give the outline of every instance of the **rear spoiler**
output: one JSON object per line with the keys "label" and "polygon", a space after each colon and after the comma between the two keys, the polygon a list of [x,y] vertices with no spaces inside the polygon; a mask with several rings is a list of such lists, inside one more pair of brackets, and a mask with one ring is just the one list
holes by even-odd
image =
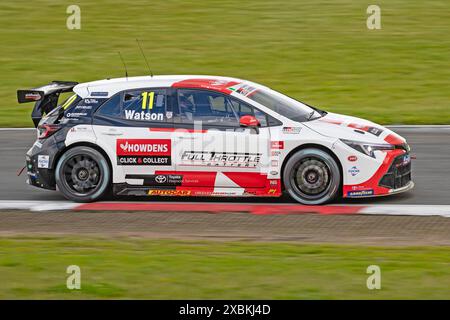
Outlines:
{"label": "rear spoiler", "polygon": [[45,85],[41,87],[31,89],[23,90],[17,90],[17,98],[19,103],[35,102],[35,104],[32,113],[32,119],[35,126],[36,127],[44,114],[46,114],[53,110],[57,106],[58,100],[60,93],[66,92],[70,92],[78,83],[77,82],[63,81],[53,81],[49,84]]}

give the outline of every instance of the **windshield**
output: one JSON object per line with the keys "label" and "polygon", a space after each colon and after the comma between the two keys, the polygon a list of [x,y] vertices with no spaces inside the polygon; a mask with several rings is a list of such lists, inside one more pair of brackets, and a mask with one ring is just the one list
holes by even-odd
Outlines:
{"label": "windshield", "polygon": [[324,115],[324,112],[293,99],[285,95],[268,88],[257,88],[246,85],[235,91],[258,103],[272,110],[277,113],[294,121],[302,122],[316,119]]}

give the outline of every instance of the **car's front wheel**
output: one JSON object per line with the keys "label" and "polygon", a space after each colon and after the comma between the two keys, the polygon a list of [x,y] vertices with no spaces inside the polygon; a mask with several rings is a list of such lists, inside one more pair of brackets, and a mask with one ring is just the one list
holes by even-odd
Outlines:
{"label": "car's front wheel", "polygon": [[311,205],[323,204],[332,201],[336,196],[339,189],[341,178],[341,174],[338,165],[332,156],[328,153],[320,149],[312,148],[307,148],[297,152],[289,158],[285,166],[283,174],[283,180],[285,189],[293,199],[301,203]]}
{"label": "car's front wheel", "polygon": [[92,148],[85,146],[79,146],[68,150],[62,155],[57,164],[55,176],[58,188],[67,199],[79,202],[90,202],[99,200],[109,191],[111,175],[108,163],[104,156],[98,151]]}

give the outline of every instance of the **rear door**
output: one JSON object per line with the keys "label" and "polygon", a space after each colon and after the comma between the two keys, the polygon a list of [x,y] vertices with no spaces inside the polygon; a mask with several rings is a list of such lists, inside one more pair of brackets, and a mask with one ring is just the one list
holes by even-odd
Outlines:
{"label": "rear door", "polygon": [[94,128],[97,138],[97,144],[102,145],[111,157],[111,161],[115,167],[113,183],[125,183],[131,187],[140,187],[144,190],[157,186],[163,186],[167,184],[163,177],[157,178],[157,172],[162,170],[167,171],[173,171],[175,167],[172,156],[173,146],[171,131],[173,129],[170,96],[173,89],[163,88],[150,88],[146,89],[130,90],[119,93],[113,97],[98,110],[94,119]]}

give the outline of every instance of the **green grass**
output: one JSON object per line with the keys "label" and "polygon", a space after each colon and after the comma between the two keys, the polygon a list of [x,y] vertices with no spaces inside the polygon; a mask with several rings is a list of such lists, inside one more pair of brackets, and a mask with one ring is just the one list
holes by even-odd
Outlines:
{"label": "green grass", "polygon": [[[342,0],[335,1],[315,0],[293,1],[256,0],[243,1],[237,0],[135,0],[131,6],[127,1],[111,0],[87,0],[67,1],[35,0],[32,7],[26,0],[2,0],[0,4],[0,18],[2,29],[0,36],[0,126],[31,126],[30,114],[31,104],[17,105],[15,93],[18,88],[27,88],[44,84],[52,80],[73,80],[81,82],[124,75],[117,51],[121,51],[127,62],[130,75],[140,75],[148,73],[135,41],[140,38],[155,74],[208,74],[236,76],[265,84],[308,103],[328,110],[367,118],[380,123],[437,124],[450,124],[450,13],[447,0],[382,0],[375,2],[381,7],[382,30],[367,30],[366,23],[368,1]],[[66,29],[66,7],[74,2],[81,7],[82,30],[70,30]]]}
{"label": "green grass", "polygon": [[[0,239],[0,299],[41,298],[75,299],[86,298],[207,299],[368,299],[450,299],[450,247],[393,248],[350,246],[308,245],[275,243],[172,241],[165,240],[123,239],[40,237],[26,238],[10,237]],[[381,266],[381,290],[368,290],[366,286],[366,268],[373,264]],[[78,265],[81,269],[81,290],[67,290],[66,285],[66,268],[70,265]]]}

